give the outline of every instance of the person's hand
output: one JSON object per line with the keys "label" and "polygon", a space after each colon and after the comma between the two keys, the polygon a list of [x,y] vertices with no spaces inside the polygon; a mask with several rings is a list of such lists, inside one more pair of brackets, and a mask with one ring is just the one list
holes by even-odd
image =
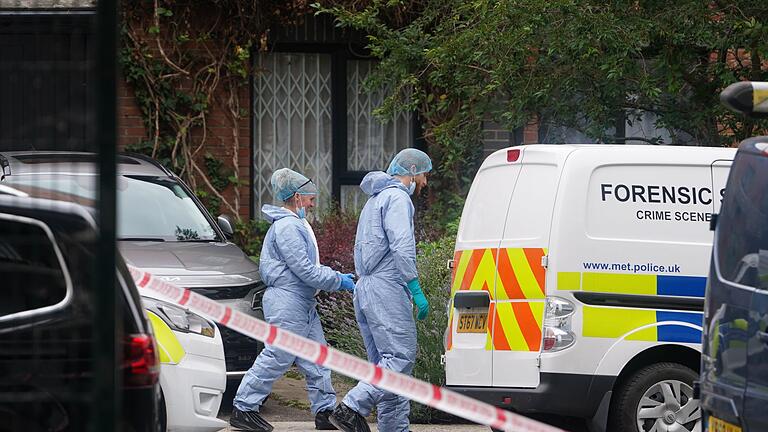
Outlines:
{"label": "person's hand", "polygon": [[412,295],[414,303],[418,309],[417,317],[420,321],[427,317],[429,310],[429,304],[427,299],[420,287],[418,279],[412,279],[408,284],[408,288]]}
{"label": "person's hand", "polygon": [[342,291],[348,291],[353,292],[355,288],[355,283],[353,279],[354,275],[352,274],[339,274],[341,278],[341,282],[340,289]]}

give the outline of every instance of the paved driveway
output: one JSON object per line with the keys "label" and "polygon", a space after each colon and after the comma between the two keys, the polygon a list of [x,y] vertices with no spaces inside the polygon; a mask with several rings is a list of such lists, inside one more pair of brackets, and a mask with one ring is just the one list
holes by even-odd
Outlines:
{"label": "paved driveway", "polygon": [[[489,428],[481,426],[467,425],[411,425],[410,430],[414,432],[440,432],[444,431],[449,432],[490,432]],[[275,427],[274,432],[315,432],[314,422],[276,422],[272,425]],[[371,431],[376,432],[377,430],[376,425],[371,425]],[[233,429],[228,428],[223,430],[228,432]]]}

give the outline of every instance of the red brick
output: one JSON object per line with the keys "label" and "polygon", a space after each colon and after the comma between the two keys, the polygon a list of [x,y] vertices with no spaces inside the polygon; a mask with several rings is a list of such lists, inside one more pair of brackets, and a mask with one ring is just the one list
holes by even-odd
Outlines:
{"label": "red brick", "polygon": [[144,127],[124,127],[126,128],[122,128],[123,134],[126,136],[142,137],[147,135],[147,133]]}

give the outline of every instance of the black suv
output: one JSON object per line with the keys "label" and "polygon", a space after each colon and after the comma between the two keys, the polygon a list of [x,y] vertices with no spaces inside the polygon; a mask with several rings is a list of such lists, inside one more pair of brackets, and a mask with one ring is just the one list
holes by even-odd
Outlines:
{"label": "black suv", "polygon": [[[262,318],[261,301],[266,286],[261,282],[257,265],[229,240],[233,233],[231,222],[224,215],[215,220],[181,179],[151,158],[135,154],[121,154],[118,159],[118,245],[126,262],[174,284],[187,288],[248,314]],[[34,151],[0,153],[0,165],[4,166],[5,174],[0,186],[10,187],[33,196],[44,197],[54,192],[64,199],[91,207],[95,207],[96,156],[90,153]],[[225,327],[220,327],[224,346],[228,377],[237,380],[249,369],[263,345]]]}
{"label": "black suv", "polygon": [[[738,432],[760,432],[768,430],[768,312],[768,136],[750,138],[742,142],[731,167],[720,215],[716,220],[716,230],[705,302],[700,391],[702,415],[709,431]],[[741,82],[730,86],[721,94],[721,100],[734,110],[754,116],[768,116],[768,83]]]}
{"label": "black suv", "polygon": [[[93,270],[95,266],[96,232],[91,214],[79,205],[64,202],[7,195],[7,189],[0,197],[0,289],[2,296],[0,303],[0,425],[0,431],[84,431],[97,413],[90,412],[93,387],[92,360],[95,356],[93,348]],[[119,258],[115,285],[122,305],[122,333],[123,355],[121,360],[123,376],[123,416],[119,421],[124,431],[150,432],[158,430],[159,396],[158,380],[160,368],[152,333],[142,308],[137,290],[124,264]]]}

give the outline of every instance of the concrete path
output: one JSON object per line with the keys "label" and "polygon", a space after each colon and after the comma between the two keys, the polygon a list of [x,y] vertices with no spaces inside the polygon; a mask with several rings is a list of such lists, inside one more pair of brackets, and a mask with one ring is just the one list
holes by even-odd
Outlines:
{"label": "concrete path", "polygon": [[[410,430],[414,432],[440,432],[444,431],[449,432],[490,432],[490,429],[486,427],[473,425],[411,425]],[[273,425],[275,427],[274,432],[315,432],[314,422],[274,422]],[[370,424],[372,432],[377,432],[376,425]],[[227,428],[222,430],[228,432],[235,432],[234,429]]]}

